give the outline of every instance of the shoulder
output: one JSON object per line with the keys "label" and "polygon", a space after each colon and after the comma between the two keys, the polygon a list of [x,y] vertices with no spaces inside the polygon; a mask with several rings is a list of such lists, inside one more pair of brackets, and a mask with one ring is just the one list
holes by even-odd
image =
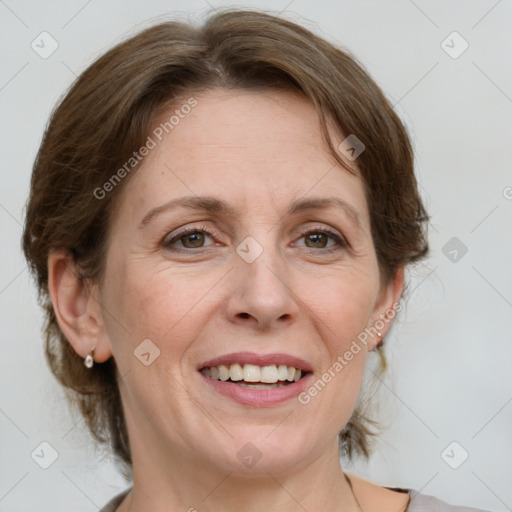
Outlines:
{"label": "shoulder", "polygon": [[126,489],[126,490],[112,498],[99,512],[115,512],[117,508],[121,503],[123,500],[131,490],[131,488]]}
{"label": "shoulder", "polygon": [[426,495],[419,493],[414,490],[409,489],[408,491],[411,497],[407,512],[487,512],[480,509],[452,505],[432,496]]}
{"label": "shoulder", "polygon": [[389,512],[400,510],[406,512],[488,512],[479,509],[452,505],[432,496],[423,494],[413,489],[407,489],[392,487],[384,487],[352,474],[348,474],[352,482],[355,494],[357,495],[361,506],[364,510],[370,511]]}

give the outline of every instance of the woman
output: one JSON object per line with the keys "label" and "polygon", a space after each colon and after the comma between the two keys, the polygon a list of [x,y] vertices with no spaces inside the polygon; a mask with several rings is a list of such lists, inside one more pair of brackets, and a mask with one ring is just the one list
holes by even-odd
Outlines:
{"label": "woman", "polygon": [[47,355],[54,374],[70,390],[96,440],[108,444],[133,476],[133,487],[113,499],[102,511],[233,510],[377,510],[381,511],[464,510],[408,489],[384,488],[342,471],[339,454],[368,456],[373,423],[359,401],[364,369],[372,351],[382,359],[381,344],[401,306],[405,267],[425,256],[427,215],[416,188],[411,147],[404,127],[375,83],[351,57],[303,28],[275,16],[249,11],[229,11],[212,16],[201,29],[175,22],[154,26],[119,45],[92,64],[78,79],[53,114],[35,163],[23,239],[25,254],[36,277],[46,312]]}

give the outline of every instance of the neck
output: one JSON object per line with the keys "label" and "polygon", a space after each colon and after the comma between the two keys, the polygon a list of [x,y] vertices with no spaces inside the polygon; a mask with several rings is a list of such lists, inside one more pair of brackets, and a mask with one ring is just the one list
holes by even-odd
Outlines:
{"label": "neck", "polygon": [[149,509],[153,512],[176,510],[211,512],[220,510],[227,512],[243,510],[247,512],[258,512],[262,510],[269,512],[295,512],[299,510],[321,510],[325,512],[355,512],[359,510],[350,486],[346,480],[339,462],[336,442],[332,451],[315,459],[304,466],[295,465],[293,470],[274,472],[270,470],[247,476],[234,473],[199,460],[194,460],[193,455],[174,451],[168,458],[161,449],[150,450],[147,443],[142,451],[132,450],[133,460],[133,489],[117,512],[142,512]]}

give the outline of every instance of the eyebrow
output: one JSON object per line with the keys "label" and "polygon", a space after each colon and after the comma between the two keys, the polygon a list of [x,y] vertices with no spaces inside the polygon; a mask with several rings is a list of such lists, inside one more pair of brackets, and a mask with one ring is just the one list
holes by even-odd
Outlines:
{"label": "eyebrow", "polygon": [[[139,225],[140,229],[147,225],[153,219],[163,213],[180,207],[192,210],[208,212],[229,217],[236,217],[238,213],[234,207],[225,201],[211,196],[184,196],[179,198],[174,199],[147,212]],[[358,212],[350,204],[339,198],[335,197],[329,197],[325,198],[301,198],[294,201],[290,204],[287,214],[290,215],[309,210],[324,210],[329,208],[336,207],[343,209],[356,224],[361,228],[361,218]]]}

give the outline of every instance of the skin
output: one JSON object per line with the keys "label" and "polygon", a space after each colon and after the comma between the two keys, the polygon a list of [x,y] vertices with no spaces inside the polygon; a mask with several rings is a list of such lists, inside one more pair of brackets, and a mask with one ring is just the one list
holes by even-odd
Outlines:
{"label": "skin", "polygon": [[[118,510],[128,512],[176,510],[225,511],[359,510],[339,464],[337,435],[351,416],[359,396],[366,360],[379,338],[374,337],[313,400],[304,406],[294,399],[280,405],[248,408],[209,389],[197,370],[197,364],[226,353],[244,351],[261,353],[282,352],[306,359],[314,369],[315,381],[346,351],[360,332],[371,326],[399,300],[403,289],[403,268],[390,283],[382,283],[370,230],[369,213],[361,178],[344,170],[325,149],[315,108],[291,92],[255,92],[215,89],[194,95],[199,104],[153,149],[126,183],[112,222],[104,281],[84,287],[77,281],[69,254],[55,250],[49,257],[49,286],[59,325],[76,352],[84,358],[93,346],[96,364],[115,357],[134,463],[134,488]],[[154,217],[142,230],[138,225],[149,210],[184,195],[214,196],[230,203],[238,211],[235,216],[183,209],[171,210]],[[403,511],[409,497],[352,476],[356,496],[365,510]],[[339,206],[287,215],[286,210],[294,199],[336,196],[355,209],[359,225]],[[235,252],[238,245],[250,235],[264,250],[254,262],[248,263]],[[160,356],[146,367],[133,353],[144,339],[150,339],[160,350]],[[243,466],[236,453],[249,441],[261,452],[261,459],[251,468]],[[179,238],[171,247],[163,245],[183,226],[215,231],[213,235]],[[320,229],[332,229],[349,243],[339,246],[334,239],[313,236]],[[345,138],[331,129],[336,145]],[[390,320],[381,331],[384,336],[391,325]],[[174,108],[161,118],[168,119]]]}

